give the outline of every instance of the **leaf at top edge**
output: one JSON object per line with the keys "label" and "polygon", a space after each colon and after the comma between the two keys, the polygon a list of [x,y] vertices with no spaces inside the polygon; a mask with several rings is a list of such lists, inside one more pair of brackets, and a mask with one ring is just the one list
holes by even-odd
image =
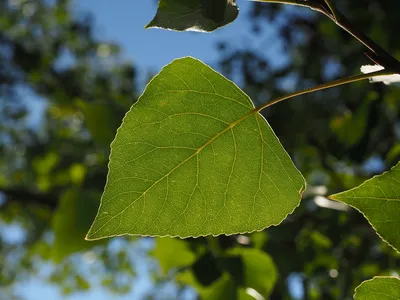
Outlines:
{"label": "leaf at top edge", "polygon": [[145,28],[160,28],[169,29],[177,31],[196,31],[211,32],[232,22],[238,17],[239,10],[234,0],[160,0],[158,6],[157,12],[154,18]]}
{"label": "leaf at top edge", "polygon": [[267,122],[255,109],[249,97],[233,83],[198,60],[189,57],[176,60],[164,67],[160,73],[151,80],[142,96],[126,115],[111,147],[108,179],[97,216],[87,236],[90,240],[126,234],[153,236],[199,237],[209,235],[232,234],[256,231],[282,222],[300,203],[301,194],[305,188],[305,180],[297,169]]}
{"label": "leaf at top edge", "polygon": [[366,181],[358,187],[330,196],[330,199],[343,202],[359,210],[367,219],[381,238],[399,252],[400,246],[400,162],[389,171]]}
{"label": "leaf at top edge", "polygon": [[400,279],[396,277],[374,277],[373,279],[365,281],[359,286],[355,289],[354,300],[389,300],[400,299]]}

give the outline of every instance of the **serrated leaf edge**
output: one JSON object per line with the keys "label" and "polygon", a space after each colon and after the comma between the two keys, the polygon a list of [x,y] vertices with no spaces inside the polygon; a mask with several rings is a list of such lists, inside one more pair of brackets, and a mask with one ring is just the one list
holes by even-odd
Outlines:
{"label": "serrated leaf edge", "polygon": [[371,282],[376,279],[397,279],[399,282],[400,284],[400,279],[399,277],[391,276],[376,276],[371,279],[363,281],[358,287],[356,287],[353,297],[355,299],[357,295],[359,288],[363,285],[369,282]]}
{"label": "serrated leaf edge", "polygon": [[[298,204],[287,214],[284,217],[281,221],[262,228],[251,231],[241,231],[228,234],[223,233],[223,232],[215,234],[210,233],[206,234],[181,236],[179,235],[153,235],[131,234],[125,233],[112,235],[101,237],[91,237],[91,232],[96,219],[100,212],[103,201],[102,200],[105,190],[103,192],[101,199],[99,208],[96,216],[85,238],[88,241],[94,241],[106,238],[116,237],[130,235],[128,236],[147,237],[149,236],[154,237],[162,237],[179,238],[183,239],[188,238],[196,238],[210,236],[216,237],[217,236],[224,235],[229,236],[237,234],[248,234],[262,231],[272,226],[277,226],[283,222],[288,216],[294,212],[301,202],[303,192],[305,191],[307,186],[306,181],[303,175],[293,163],[294,168],[303,179],[303,184],[299,191],[299,197]],[[258,108],[254,108],[254,104],[247,94],[246,94],[231,80],[227,78],[210,67],[209,67],[211,71],[221,76],[232,84],[246,95],[246,96],[252,104],[253,108],[251,111],[232,123],[231,125],[251,115],[256,114],[262,118],[263,118],[267,125],[270,126],[263,115],[259,114]],[[157,75],[152,78],[146,86],[142,94],[145,94],[148,87],[157,76],[166,68],[175,62],[187,59],[191,59],[204,64],[202,61],[191,56],[187,56],[175,59],[171,62],[163,67]],[[142,96],[140,96],[125,115],[119,128],[115,136],[116,137],[123,126],[125,122],[126,117],[139,102]],[[111,149],[109,157],[108,170],[110,169],[110,163],[113,150],[113,145],[116,138],[115,137],[110,145]],[[280,143],[279,139],[271,127],[271,131]],[[110,172],[108,172],[105,186],[107,186]],[[291,159],[284,147],[282,146],[284,153]],[[214,140],[213,137],[210,141]]]}
{"label": "serrated leaf edge", "polygon": [[341,200],[337,197],[344,193],[345,193],[356,190],[368,182],[380,177],[384,176],[385,174],[389,173],[395,168],[400,165],[400,161],[398,164],[394,166],[389,170],[384,172],[384,173],[376,175],[357,186],[348,190],[328,196],[328,199],[335,201],[341,202],[353,208],[362,214],[379,237],[382,240],[392,248],[398,253],[400,253],[400,249],[398,249],[395,247],[388,241],[384,238],[380,234],[375,227],[371,222],[371,221],[361,210],[354,206],[345,202],[345,201]]}

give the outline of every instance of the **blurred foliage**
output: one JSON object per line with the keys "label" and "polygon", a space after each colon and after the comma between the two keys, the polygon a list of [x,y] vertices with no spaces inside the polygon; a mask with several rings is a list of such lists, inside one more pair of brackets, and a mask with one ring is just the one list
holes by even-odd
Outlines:
{"label": "blurred foliage", "polygon": [[[0,0],[0,208],[0,299],[10,299],[18,293],[16,286],[34,277],[55,284],[66,294],[87,290],[100,284],[114,292],[125,293],[132,288],[137,269],[132,257],[144,257],[147,253],[138,251],[132,238],[120,238],[94,243],[84,242],[83,237],[96,211],[106,178],[110,142],[125,113],[137,98],[136,71],[133,65],[124,61],[120,55],[119,46],[95,39],[90,16],[72,14],[68,0],[48,1]],[[184,297],[187,285],[193,287],[205,299],[233,299],[238,288],[238,299],[250,299],[254,290],[271,299],[306,299],[351,299],[355,286],[376,275],[390,275],[399,273],[399,255],[381,241],[360,213],[326,201],[325,195],[353,187],[375,174],[390,168],[400,159],[400,88],[363,82],[309,95],[281,103],[265,111],[265,115],[278,136],[308,181],[308,190],[300,207],[280,226],[248,235],[214,237],[182,240],[154,239],[155,247],[149,254],[159,263],[160,269],[149,263],[155,289],[148,293],[148,298],[168,298],[162,291],[170,281],[178,285],[178,297]],[[220,69],[228,76],[238,78],[245,91],[259,103],[291,91],[307,87],[342,76],[358,73],[360,65],[370,63],[363,53],[363,47],[325,18],[305,9],[272,4],[254,3],[249,18],[253,31],[246,33],[263,38],[258,46],[248,45],[244,49],[234,41],[220,41]],[[338,7],[361,29],[395,56],[400,57],[400,41],[397,37],[399,3],[393,1],[363,0],[352,1],[336,0]],[[267,26],[277,29],[272,35],[264,35]],[[275,45],[275,53],[269,51],[268,45]],[[301,286],[293,288],[294,277]]]}
{"label": "blurred foliage", "polygon": [[[297,98],[271,107],[264,112],[267,119],[307,180],[308,189],[301,205],[282,225],[264,231],[267,238],[262,248],[272,256],[278,269],[280,278],[270,299],[295,299],[288,280],[281,280],[295,277],[301,280],[303,299],[351,299],[355,286],[375,275],[399,274],[399,255],[387,245],[382,242],[360,213],[338,206],[323,197],[335,192],[354,187],[370,177],[394,166],[399,160],[398,144],[400,137],[399,125],[400,107],[400,88],[362,82]],[[288,92],[305,88],[337,78],[360,73],[360,65],[371,63],[364,53],[363,46],[325,17],[306,9],[275,4],[255,3],[251,12],[250,21],[253,31],[249,33],[264,39],[256,46],[239,47],[234,41],[222,41],[219,46],[221,53],[221,68],[229,77],[238,72],[245,91],[256,101],[263,102]],[[400,4],[378,1],[354,1],[336,0],[335,3],[344,14],[350,18],[357,28],[361,29],[396,57],[400,59],[400,42],[396,37],[396,13],[400,8]],[[278,30],[269,36],[264,29],[271,25]],[[270,55],[272,51],[267,45],[275,45],[275,55]],[[277,61],[276,54],[281,54],[281,59]]]}
{"label": "blurred foliage", "polygon": [[[132,64],[123,60],[117,45],[94,39],[93,20],[87,15],[72,15],[69,1],[1,1],[0,6],[0,142],[0,191],[2,198],[0,216],[2,231],[0,246],[0,299],[9,299],[19,294],[13,286],[24,282],[33,276],[57,285],[64,294],[88,290],[94,284],[100,283],[111,291],[127,293],[132,287],[132,278],[136,277],[134,264],[126,251],[116,251],[107,242],[89,243],[83,239],[96,213],[106,177],[109,146],[124,114],[137,97],[135,84],[136,70]],[[10,228],[16,230],[20,239],[13,242]],[[95,282],[88,274],[98,274]],[[127,239],[129,246],[133,239]]]}

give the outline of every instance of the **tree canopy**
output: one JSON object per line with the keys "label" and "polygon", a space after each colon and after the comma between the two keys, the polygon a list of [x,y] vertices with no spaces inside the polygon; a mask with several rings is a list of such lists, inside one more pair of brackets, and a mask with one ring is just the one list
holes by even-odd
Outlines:
{"label": "tree canopy", "polygon": [[[297,299],[313,299],[351,299],[357,286],[363,281],[376,276],[390,276],[399,272],[399,254],[379,238],[362,214],[340,203],[329,200],[325,196],[356,187],[372,176],[391,169],[400,159],[400,91],[398,87],[362,82],[304,96],[278,104],[261,112],[307,181],[308,188],[299,207],[278,226],[249,234],[181,239],[153,238],[154,247],[147,253],[133,253],[134,246],[147,238],[119,237],[119,247],[113,246],[113,239],[90,242],[83,240],[97,212],[106,180],[111,143],[125,114],[138,99],[137,69],[122,59],[118,45],[104,42],[94,36],[92,18],[88,15],[74,15],[69,0],[27,2],[0,0],[0,197],[0,223],[2,227],[0,242],[0,297],[10,298],[18,294],[14,286],[43,271],[44,264],[51,263],[53,271],[42,276],[66,294],[89,290],[97,284],[86,276],[87,272],[98,275],[97,282],[116,293],[127,293],[132,287],[132,281],[138,274],[131,256],[148,257],[158,263],[159,269],[148,262],[155,289],[147,296],[157,298],[163,285],[173,282],[177,285],[181,298],[189,288],[202,298],[233,299],[233,290],[239,287],[239,299],[249,297],[248,287],[269,299]],[[273,27],[275,32],[257,47],[240,47],[233,41],[220,41],[218,67],[227,78],[237,78],[241,87],[257,105],[286,93],[359,72],[360,66],[370,62],[361,45],[323,16],[301,8],[288,7],[278,4],[254,3],[247,18],[254,30],[244,33],[262,37],[266,27]],[[392,1],[354,1],[336,0],[336,5],[365,33],[395,56],[399,57],[400,42],[396,35],[400,4]],[[229,123],[238,110],[214,116]],[[20,238],[13,240],[9,237],[10,230],[18,230]],[[373,287],[373,281],[359,288],[358,293]],[[171,139],[171,132],[160,132],[166,142]],[[183,146],[195,148],[187,136]],[[132,113],[132,123],[127,128],[139,122]],[[170,156],[180,153],[164,149]],[[292,288],[295,281],[300,282],[300,288]],[[131,153],[117,153],[120,158]],[[152,161],[162,166],[165,161]],[[204,113],[214,113],[210,108]],[[278,54],[281,62],[275,62]]]}

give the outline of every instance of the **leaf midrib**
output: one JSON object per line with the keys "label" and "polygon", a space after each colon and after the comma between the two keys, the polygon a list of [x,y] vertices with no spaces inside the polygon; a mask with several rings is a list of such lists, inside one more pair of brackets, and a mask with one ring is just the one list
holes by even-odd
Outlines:
{"label": "leaf midrib", "polygon": [[95,235],[113,220],[121,215],[128,209],[138,200],[142,198],[147,193],[156,185],[167,177],[184,164],[199,154],[203,150],[219,137],[236,126],[237,125],[259,111],[256,107],[249,112],[240,118],[230,124],[224,129],[215,135],[195,152],[178,164],[164,175],[156,181],[148,188],[137,198],[118,213],[112,217],[93,233],[89,236],[93,236]]}

